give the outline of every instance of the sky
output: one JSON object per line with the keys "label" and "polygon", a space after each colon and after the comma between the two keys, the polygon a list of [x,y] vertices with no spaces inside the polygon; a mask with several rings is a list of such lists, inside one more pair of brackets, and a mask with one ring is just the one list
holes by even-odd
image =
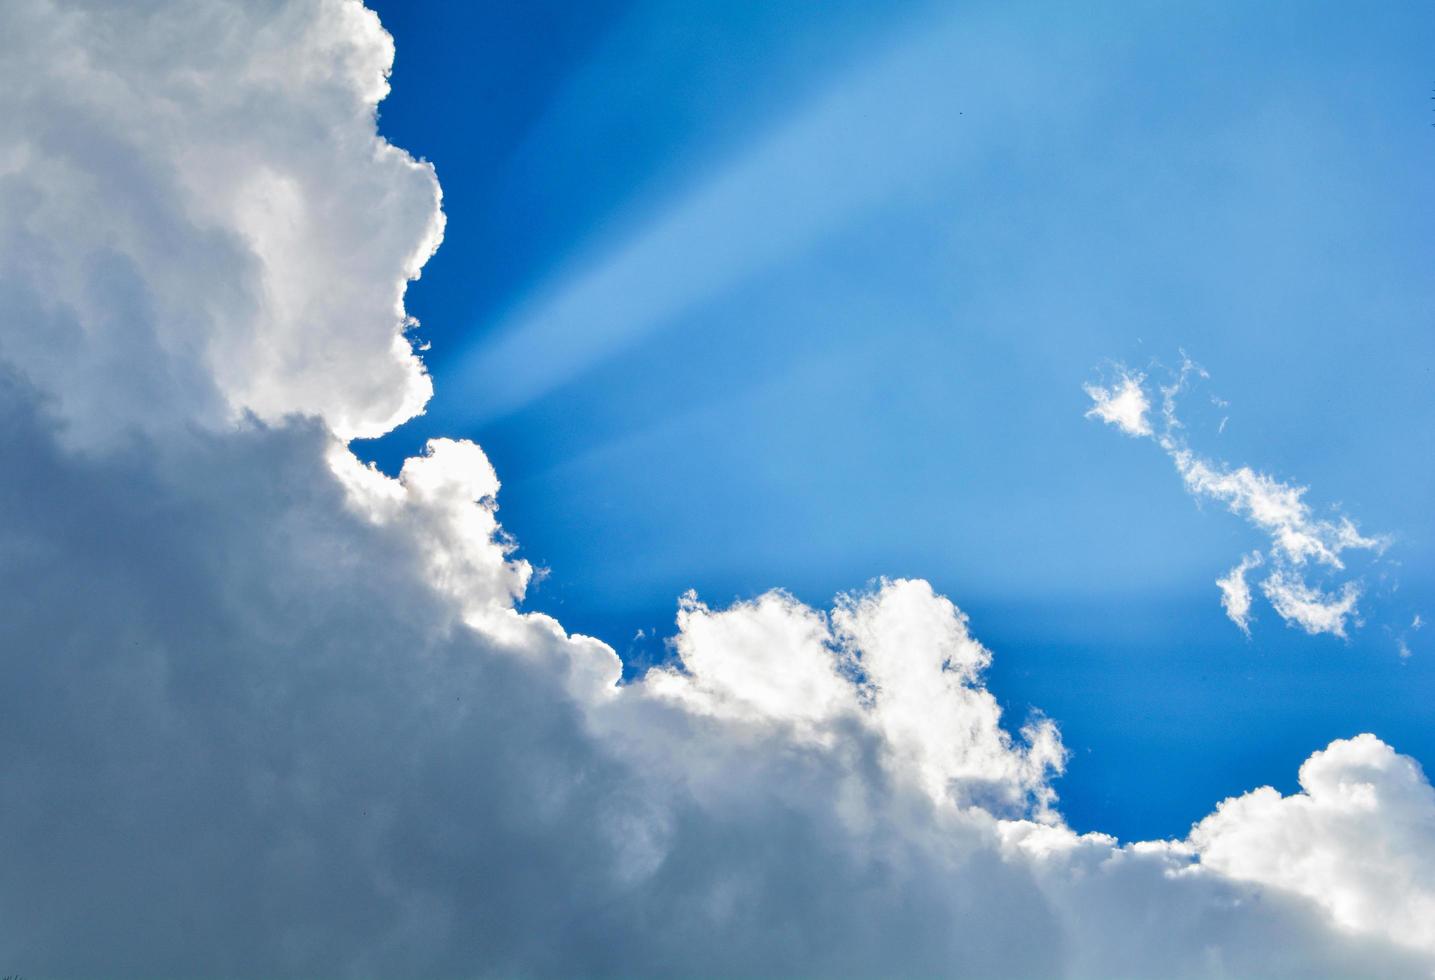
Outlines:
{"label": "sky", "polygon": [[1435,788],[1430,784],[1432,395],[1428,239],[1432,14],[1415,6],[1108,7],[701,3],[395,5],[336,0],[17,1],[0,6],[0,843],[0,975],[171,977],[1430,977],[1435,964]]}
{"label": "sky", "polygon": [[[688,589],[721,604],[778,586],[815,605],[879,576],[921,576],[958,600],[997,657],[994,688],[1017,716],[1037,706],[1060,722],[1074,754],[1060,789],[1073,824],[1131,839],[1182,833],[1208,800],[1263,780],[1288,790],[1308,746],[1367,729],[1387,734],[1421,758],[1435,757],[1424,707],[1435,688],[1430,637],[1408,626],[1433,606],[1435,280],[1425,259],[1435,198],[1428,49],[1435,17],[1416,4],[1371,11],[1352,5],[1117,5],[1102,15],[1056,6],[681,3],[377,5],[399,48],[380,132],[436,165],[450,222],[444,244],[407,297],[438,392],[423,416],[357,452],[391,469],[433,434],[461,434],[483,444],[506,482],[502,521],[546,574],[525,602],[616,646],[630,676],[668,658],[676,598]],[[1303,487],[1316,514],[1342,513],[1391,544],[1363,574],[1365,625],[1340,638],[1294,630],[1258,602],[1249,637],[1224,617],[1214,582],[1263,537],[1239,518],[1189,498],[1169,460],[1088,420],[1084,385],[1126,365],[1165,385],[1187,355],[1208,372],[1186,400],[1191,444],[1207,456]]]}

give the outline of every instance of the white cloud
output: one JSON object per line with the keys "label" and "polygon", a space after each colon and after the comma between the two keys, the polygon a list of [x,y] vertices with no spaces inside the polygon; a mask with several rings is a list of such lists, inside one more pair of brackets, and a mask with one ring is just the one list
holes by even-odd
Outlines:
{"label": "white cloud", "polygon": [[1097,404],[1085,414],[1117,425],[1128,434],[1152,438],[1172,460],[1188,491],[1194,496],[1216,500],[1270,536],[1270,552],[1252,552],[1217,583],[1226,615],[1248,635],[1252,596],[1245,574],[1270,559],[1270,570],[1260,587],[1281,619],[1312,634],[1325,633],[1345,637],[1347,620],[1354,620],[1361,587],[1353,580],[1343,583],[1334,597],[1305,582],[1301,569],[1311,563],[1337,571],[1346,570],[1342,554],[1348,550],[1384,551],[1386,539],[1362,535],[1352,520],[1342,514],[1332,519],[1317,518],[1304,498],[1309,488],[1286,483],[1246,466],[1235,468],[1200,457],[1186,443],[1176,408],[1176,397],[1184,392],[1192,376],[1207,378],[1206,372],[1183,353],[1182,365],[1171,384],[1162,387],[1162,430],[1156,433],[1144,420],[1150,403],[1144,391],[1144,376],[1118,366],[1121,381],[1111,390],[1088,384],[1084,388]]}
{"label": "white cloud", "polygon": [[1221,593],[1221,603],[1228,617],[1245,633],[1249,635],[1249,622],[1251,614],[1252,595],[1245,574],[1262,563],[1260,552],[1253,552],[1244,556],[1238,564],[1225,576],[1218,579],[1216,583]]}
{"label": "white cloud", "polygon": [[949,802],[1007,815],[1047,814],[1054,797],[1047,779],[1063,769],[1065,753],[1054,725],[1038,717],[1024,728],[1018,745],[1000,725],[1001,709],[980,680],[991,654],[968,633],[965,615],[923,581],[885,581],[871,594],[842,597],[829,617],[777,591],[715,613],[689,594],[680,607],[675,645],[683,666],[651,671],[642,687],[662,697],[676,699],[700,712],[751,723],[793,726],[803,735],[831,745],[858,726],[869,732],[892,778],[910,783],[938,803]]}
{"label": "white cloud", "polygon": [[1246,467],[1230,469],[1213,464],[1196,456],[1187,449],[1177,447],[1171,455],[1188,488],[1193,494],[1210,497],[1226,504],[1231,512],[1247,518],[1250,522],[1270,534],[1273,548],[1277,555],[1293,565],[1301,565],[1312,560],[1336,569],[1344,569],[1340,554],[1347,549],[1377,550],[1383,546],[1383,541],[1361,535],[1349,518],[1343,516],[1335,521],[1316,519],[1303,499],[1308,488],[1286,484]]}
{"label": "white cloud", "polygon": [[[531,574],[497,524],[498,477],[478,446],[437,439],[393,479],[354,460],[343,439],[383,428],[421,406],[428,382],[402,338],[401,296],[441,228],[433,173],[375,137],[374,115],[392,48],[372,17],[355,3],[68,5],[25,0],[0,7],[0,450],[12,464],[0,488],[0,772],[0,838],[9,844],[0,889],[0,963],[32,976],[625,975],[1428,976],[1430,788],[1413,764],[1372,739],[1336,744],[1301,772],[1306,795],[1272,802],[1266,790],[1227,803],[1187,841],[1121,845],[1062,825],[1049,781],[1065,758],[1056,726],[1038,716],[1012,737],[983,678],[990,659],[956,606],[919,581],[887,581],[822,613],[778,592],[721,611],[684,599],[674,642],[683,666],[622,686],[612,649],[517,607]],[[1357,860],[1357,843],[1377,844],[1375,863]]]}
{"label": "white cloud", "polygon": [[249,411],[270,422],[294,413],[318,415],[342,437],[378,435],[423,409],[431,384],[404,335],[403,292],[441,239],[443,222],[434,170],[376,136],[374,107],[386,92],[393,45],[372,12],[345,0],[253,6],[199,0],[181,24],[165,4],[65,4],[20,0],[6,4],[4,30],[10,43],[0,75],[5,94],[3,191],[7,277],[34,306],[11,310],[31,325],[8,333],[5,350],[56,403],[74,438],[93,446],[136,423],[161,432],[177,423],[222,424]]}
{"label": "white cloud", "polygon": [[1417,613],[1413,616],[1408,628],[1396,637],[1397,652],[1402,659],[1409,659],[1413,653],[1409,640],[1409,633],[1418,631],[1424,626],[1424,621],[1421,615]]}
{"label": "white cloud", "polygon": [[1348,740],[1338,740],[1306,761],[1300,769],[1301,792],[1285,798],[1268,786],[1225,802],[1194,828],[1191,837],[1203,865],[1237,879],[1264,883],[1306,896],[1326,909],[1338,924],[1353,931],[1382,934],[1398,942],[1435,952],[1435,794],[1416,761],[1401,755],[1372,735],[1364,734]]}
{"label": "white cloud", "polygon": [[791,724],[810,734],[859,709],[856,690],[843,674],[856,668],[851,658],[835,647],[826,617],[778,591],[715,613],[691,592],[680,601],[674,645],[683,668],[658,668],[649,674],[645,686],[661,696],[679,699],[699,711],[757,723]]}
{"label": "white cloud", "polygon": [[1262,584],[1262,590],[1278,614],[1290,624],[1301,628],[1310,634],[1329,633],[1339,637],[1346,636],[1346,620],[1354,617],[1360,593],[1359,587],[1353,582],[1346,582],[1337,594],[1331,595],[1311,587],[1285,569],[1277,568]]}
{"label": "white cloud", "polygon": [[1153,431],[1146,416],[1151,406],[1143,388],[1144,376],[1138,373],[1131,373],[1122,368],[1118,380],[1110,387],[1093,384],[1083,385],[1084,390],[1093,401],[1093,406],[1086,413],[1087,418],[1097,418],[1109,424],[1113,424],[1128,435],[1140,437],[1153,435]]}

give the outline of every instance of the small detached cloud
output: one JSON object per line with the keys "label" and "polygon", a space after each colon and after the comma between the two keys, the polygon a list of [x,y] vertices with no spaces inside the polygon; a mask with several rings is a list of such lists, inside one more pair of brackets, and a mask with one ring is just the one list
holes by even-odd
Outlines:
{"label": "small detached cloud", "polygon": [[1099,419],[1115,426],[1128,435],[1139,437],[1151,436],[1153,431],[1146,417],[1150,407],[1150,403],[1143,389],[1144,375],[1123,371],[1117,381],[1109,387],[1093,384],[1083,385],[1084,389],[1093,401],[1093,406],[1086,412],[1086,417]]}
{"label": "small detached cloud", "polygon": [[1316,519],[1303,499],[1308,488],[1283,483],[1245,466],[1232,470],[1203,460],[1185,448],[1172,448],[1171,455],[1187,487],[1194,495],[1208,497],[1225,503],[1231,512],[1241,516],[1270,535],[1273,549],[1289,562],[1299,565],[1311,560],[1338,570],[1345,568],[1340,554],[1347,549],[1384,550],[1384,540],[1362,536],[1350,518],[1342,516],[1334,521]]}
{"label": "small detached cloud", "polygon": [[1317,517],[1305,499],[1309,488],[1276,479],[1249,466],[1232,467],[1199,455],[1187,443],[1177,409],[1177,397],[1185,391],[1192,377],[1207,378],[1206,371],[1183,354],[1183,362],[1172,383],[1161,387],[1160,430],[1153,429],[1146,417],[1151,408],[1143,374],[1118,365],[1116,382],[1108,387],[1090,383],[1083,386],[1093,403],[1085,415],[1113,425],[1128,435],[1152,439],[1171,459],[1189,493],[1198,498],[1215,500],[1270,537],[1269,548],[1245,555],[1237,566],[1216,581],[1227,616],[1247,635],[1252,612],[1252,592],[1245,576],[1260,566],[1269,570],[1259,589],[1277,613],[1289,625],[1311,633],[1346,637],[1348,623],[1359,625],[1357,604],[1362,592],[1358,581],[1347,580],[1330,592],[1308,583],[1304,573],[1313,565],[1335,574],[1346,570],[1343,553],[1352,550],[1382,553],[1389,542],[1384,537],[1363,535],[1351,518],[1342,514],[1330,519]]}
{"label": "small detached cloud", "polygon": [[1246,577],[1247,572],[1261,565],[1263,560],[1259,552],[1250,552],[1225,576],[1218,579],[1216,583],[1221,593],[1221,603],[1228,617],[1245,633],[1249,636],[1249,622],[1251,615],[1252,596]]}

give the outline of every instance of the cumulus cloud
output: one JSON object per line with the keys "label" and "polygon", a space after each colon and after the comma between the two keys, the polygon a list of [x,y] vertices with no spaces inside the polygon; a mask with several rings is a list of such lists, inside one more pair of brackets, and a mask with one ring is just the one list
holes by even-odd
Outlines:
{"label": "cumulus cloud", "polygon": [[1435,952],[1435,794],[1416,761],[1401,755],[1370,734],[1335,742],[1306,761],[1300,769],[1300,792],[1286,798],[1268,786],[1225,802],[1192,830],[1191,838],[1204,866],[1238,879],[1273,885],[1309,897],[1328,911],[1337,923],[1351,930],[1384,935]]}
{"label": "cumulus cloud", "polygon": [[1054,724],[1036,717],[1022,728],[1019,745],[1001,725],[1001,710],[980,677],[992,655],[968,633],[966,616],[924,581],[884,582],[871,594],[841,597],[830,616],[816,611],[777,591],[715,613],[690,594],[680,607],[675,645],[682,667],[651,670],[643,687],[701,712],[756,724],[790,726],[829,745],[857,726],[869,732],[893,778],[907,781],[939,803],[948,801],[1002,815],[1023,816],[1033,809],[1040,818],[1051,819],[1049,776],[1062,770],[1066,754]]}
{"label": "cumulus cloud", "polygon": [[1083,387],[1095,404],[1086,414],[1116,426],[1129,435],[1151,438],[1171,458],[1188,492],[1199,499],[1216,500],[1266,534],[1271,541],[1268,552],[1253,551],[1217,583],[1226,615],[1248,635],[1252,597],[1246,574],[1271,559],[1261,590],[1284,622],[1312,634],[1327,633],[1344,638],[1348,622],[1357,622],[1357,604],[1362,590],[1358,581],[1346,580],[1331,594],[1305,581],[1303,569],[1310,564],[1340,573],[1347,569],[1342,556],[1347,550],[1384,551],[1386,539],[1362,535],[1352,519],[1342,514],[1332,519],[1317,517],[1305,499],[1308,488],[1275,479],[1248,466],[1234,467],[1202,457],[1188,446],[1177,411],[1177,399],[1188,387],[1191,377],[1207,377],[1206,372],[1183,354],[1183,364],[1169,385],[1160,386],[1162,428],[1156,432],[1145,420],[1151,404],[1144,390],[1145,376],[1118,365],[1118,382],[1110,389],[1089,383]]}
{"label": "cumulus cloud", "polygon": [[137,423],[162,432],[177,423],[223,424],[247,412],[272,422],[294,413],[319,416],[344,437],[379,435],[421,410],[432,389],[404,334],[403,293],[442,237],[438,184],[431,169],[376,136],[375,104],[386,92],[393,44],[372,12],[343,0],[295,4],[197,4],[180,25],[168,4],[55,4],[41,0],[17,0],[0,15],[8,45],[0,77],[5,93],[0,175],[7,297],[31,304],[8,310],[29,327],[7,333],[6,352],[53,398],[73,437],[94,445]]}
{"label": "cumulus cloud", "polygon": [[442,229],[433,171],[377,138],[373,123],[393,49],[370,12],[343,0],[118,5],[22,0],[0,7],[0,452],[10,465],[0,487],[0,841],[0,965],[33,976],[646,976],[651,975],[1428,976],[1435,960],[1429,939],[1431,790],[1415,764],[1369,736],[1334,745],[1302,769],[1303,794],[1283,799],[1266,789],[1224,804],[1185,841],[1127,844],[1064,826],[1051,784],[1066,755],[1054,723],[1035,715],[1013,735],[983,677],[991,658],[956,606],[921,581],[885,581],[818,611],[778,591],[723,610],[681,599],[674,643],[681,662],[626,686],[611,648],[518,607],[531,574],[498,524],[499,478],[477,445],[440,438],[392,477],[357,462],[345,440],[380,431],[421,408],[429,383],[404,338],[403,292]]}

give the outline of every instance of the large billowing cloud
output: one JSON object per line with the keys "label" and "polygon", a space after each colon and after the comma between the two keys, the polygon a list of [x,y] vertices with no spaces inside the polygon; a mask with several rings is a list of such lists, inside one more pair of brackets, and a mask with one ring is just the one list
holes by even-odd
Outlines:
{"label": "large billowing cloud", "polygon": [[0,12],[7,53],[0,70],[6,109],[0,127],[8,315],[6,350],[50,396],[77,439],[101,440],[132,424],[166,429],[179,422],[223,423],[246,411],[273,422],[293,412],[320,416],[341,436],[377,435],[420,411],[432,388],[401,332],[403,291],[439,242],[442,221],[433,171],[375,136],[375,105],[385,95],[393,45],[372,13],[342,0],[305,4],[195,4],[179,19],[171,5],[157,2],[57,4],[18,0]]}
{"label": "large billowing cloud", "polygon": [[0,665],[0,969],[36,976],[572,976],[577,975],[1428,976],[1435,963],[1429,925],[1435,801],[1419,766],[1368,735],[1330,746],[1302,768],[1302,793],[1284,799],[1268,788],[1224,803],[1183,841],[1126,845],[1065,827],[1050,782],[1066,755],[1054,724],[1035,716],[1013,735],[983,679],[990,658],[957,608],[920,581],[888,581],[820,612],[778,592],[721,611],[684,597],[675,642],[682,664],[625,686],[612,649],[517,608],[529,577],[496,523],[497,476],[477,446],[440,439],[392,479],[357,462],[344,440],[381,431],[422,408],[429,384],[403,337],[402,293],[441,233],[434,174],[375,135],[391,44],[371,14],[351,2],[71,4],[18,0],[0,9],[0,454]]}

